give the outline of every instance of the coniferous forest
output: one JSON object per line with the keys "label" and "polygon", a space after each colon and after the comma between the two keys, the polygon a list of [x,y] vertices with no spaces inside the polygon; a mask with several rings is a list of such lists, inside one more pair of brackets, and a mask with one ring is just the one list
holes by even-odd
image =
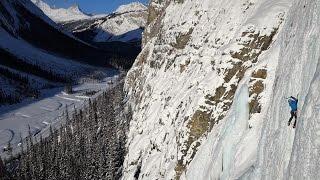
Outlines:
{"label": "coniferous forest", "polygon": [[32,179],[51,179],[62,180],[66,179],[70,180],[93,179],[119,179],[121,176],[121,168],[125,154],[126,132],[129,126],[130,112],[124,113],[123,107],[124,103],[123,82],[122,82],[105,92],[95,99],[88,101],[86,106],[80,110],[65,111],[64,115],[66,122],[59,128],[50,127],[50,134],[48,137],[34,136],[30,135],[26,139],[22,141],[20,153],[13,155],[8,154],[11,157],[3,161],[5,168],[0,173],[3,179],[18,180],[23,179],[27,180]]}
{"label": "coniferous forest", "polygon": [[[4,68],[0,66],[0,76],[6,77],[8,79],[14,82],[13,84],[17,87],[16,92],[18,94],[22,94],[27,97],[32,97],[36,98],[39,97],[40,93],[40,91],[34,88],[32,88],[32,86],[29,81],[29,78],[18,73],[11,71],[7,68]],[[0,86],[0,105],[8,103],[8,104],[12,104],[20,102],[22,97],[20,96],[8,93],[8,95]]]}

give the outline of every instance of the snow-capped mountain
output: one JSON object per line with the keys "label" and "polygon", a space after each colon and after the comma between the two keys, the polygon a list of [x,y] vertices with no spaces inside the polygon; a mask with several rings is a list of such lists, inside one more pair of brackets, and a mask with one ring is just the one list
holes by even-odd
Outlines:
{"label": "snow-capped mountain", "polygon": [[143,30],[146,24],[147,14],[147,7],[140,3],[130,3],[132,4],[124,5],[120,6],[111,16],[98,26],[99,30],[100,29],[94,39],[95,42],[116,41],[121,41],[125,42],[136,41],[141,40]]}
{"label": "snow-capped mountain", "polygon": [[110,61],[111,53],[98,49],[76,38],[70,34],[65,32],[30,1],[20,0],[13,1],[9,0],[4,0],[0,2],[0,89],[0,104],[7,103],[15,103],[21,100],[25,97],[39,97],[38,90],[56,85],[65,83],[71,80],[75,80],[81,76],[94,72],[96,68],[90,65],[97,65],[110,66]]}
{"label": "snow-capped mountain", "polygon": [[[143,32],[147,19],[147,7],[141,3],[135,2],[121,6],[114,12],[110,14],[102,14],[89,16],[81,11],[78,6],[73,6],[67,9],[60,8],[56,9],[51,7],[41,0],[32,0],[34,4],[38,6],[44,13],[54,21],[62,26],[66,31],[70,32],[75,36],[95,46],[105,49],[105,46],[109,47],[111,42],[117,42],[116,44],[112,43],[111,46],[117,47],[114,49],[124,49],[131,56],[135,57],[140,51],[140,46]],[[122,44],[124,43],[130,43],[128,44]]]}
{"label": "snow-capped mountain", "polygon": [[65,22],[61,23],[64,28],[72,32],[76,36],[80,38],[86,37],[85,41],[86,40],[92,42],[111,42],[115,41],[128,42],[136,42],[141,41],[142,35],[147,19],[147,7],[140,3],[133,3],[121,6],[115,11],[115,12],[105,16],[98,15],[94,16],[90,19],[84,19],[77,21]]}
{"label": "snow-capped mountain", "polygon": [[145,5],[141,3],[137,2],[132,2],[134,3],[131,3],[119,6],[116,10],[115,13],[120,13],[133,12],[146,11],[147,9]]}
{"label": "snow-capped mountain", "polygon": [[73,21],[78,20],[90,18],[90,16],[86,14],[81,10],[77,4],[74,5],[66,9],[62,8],[53,8],[41,0],[32,0],[32,2],[36,5],[50,18],[54,21],[57,22]]}
{"label": "snow-capped mountain", "polygon": [[[132,116],[127,145],[128,152],[123,167],[123,179],[287,179],[316,179],[319,175],[319,106],[319,42],[319,1],[293,0],[200,0],[152,0],[149,7],[148,23],[143,35],[143,49],[127,76],[125,88],[128,96],[127,110]],[[296,130],[289,126],[290,109],[286,97],[299,94],[299,116]]]}

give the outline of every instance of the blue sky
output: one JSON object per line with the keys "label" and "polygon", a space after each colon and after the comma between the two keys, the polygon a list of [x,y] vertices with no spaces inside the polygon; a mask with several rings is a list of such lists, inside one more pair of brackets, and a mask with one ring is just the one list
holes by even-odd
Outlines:
{"label": "blue sky", "polygon": [[112,12],[118,8],[116,7],[118,7],[123,4],[127,4],[131,2],[140,2],[146,4],[147,4],[149,0],[43,0],[48,4],[53,7],[62,7],[64,8],[69,7],[74,4],[78,4],[83,11],[87,13],[98,14],[104,13],[108,13]]}

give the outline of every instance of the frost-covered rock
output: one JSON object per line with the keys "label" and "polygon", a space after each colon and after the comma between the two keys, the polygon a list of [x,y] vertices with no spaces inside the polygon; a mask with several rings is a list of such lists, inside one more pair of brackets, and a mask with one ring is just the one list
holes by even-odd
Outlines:
{"label": "frost-covered rock", "polygon": [[[205,0],[201,1],[183,0],[151,0],[147,24],[143,38],[143,49],[127,76],[125,88],[129,96],[128,107],[133,112],[127,144],[128,152],[124,162],[123,179],[199,179],[235,179],[244,178],[257,179],[261,178],[272,179],[291,177],[316,177],[317,172],[301,159],[308,159],[314,167],[319,167],[316,162],[318,150],[314,151],[310,145],[318,142],[312,132],[317,133],[316,129],[311,127],[315,122],[310,113],[301,113],[302,117],[309,120],[299,122],[296,133],[298,140],[294,142],[294,129],[286,127],[290,110],[284,97],[300,93],[301,107],[306,98],[315,108],[317,103],[312,97],[317,97],[314,90],[317,86],[315,74],[318,60],[317,27],[318,12],[316,8],[319,3],[315,1],[311,3],[285,0]],[[317,112],[311,105],[301,109]],[[304,164],[307,168],[298,170],[298,163]],[[308,134],[312,139],[303,140]],[[307,150],[301,149],[299,145],[305,146]],[[312,130],[298,129],[308,127]],[[300,72],[291,75],[292,71]],[[311,69],[306,73],[302,72]]]}

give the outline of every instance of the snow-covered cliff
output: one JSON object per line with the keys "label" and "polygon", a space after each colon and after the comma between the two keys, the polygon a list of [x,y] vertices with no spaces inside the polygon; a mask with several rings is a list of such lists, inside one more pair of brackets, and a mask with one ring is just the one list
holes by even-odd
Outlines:
{"label": "snow-covered cliff", "polygon": [[[201,1],[183,0],[151,0],[149,10],[148,25],[144,33],[143,42],[143,49],[126,79],[126,89],[129,98],[128,109],[133,113],[127,143],[128,153],[124,161],[123,179],[263,179],[312,179],[318,176],[316,168],[319,167],[319,147],[317,118],[319,110],[318,76],[319,46],[317,42],[319,34],[319,1],[297,0],[293,1],[285,0],[205,0]],[[285,97],[299,93],[299,121],[296,130],[287,125],[290,110]]]}

